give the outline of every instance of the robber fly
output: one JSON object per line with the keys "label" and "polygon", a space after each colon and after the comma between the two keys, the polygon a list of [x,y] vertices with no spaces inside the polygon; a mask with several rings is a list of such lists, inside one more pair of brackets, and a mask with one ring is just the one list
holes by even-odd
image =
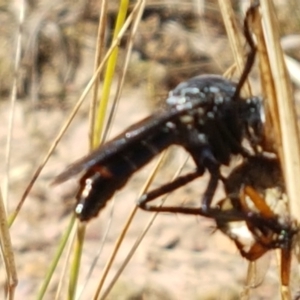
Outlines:
{"label": "robber fly", "polygon": [[[140,169],[156,156],[171,145],[178,145],[184,148],[192,157],[196,166],[196,171],[178,179],[173,185],[167,184],[168,188],[174,189],[200,176],[208,169],[210,175],[210,179],[202,200],[202,207],[203,211],[208,211],[220,177],[220,166],[228,164],[232,155],[240,154],[244,157],[249,157],[251,153],[242,146],[243,139],[249,140],[254,152],[259,144],[262,133],[263,121],[263,111],[260,99],[256,97],[245,99],[236,96],[236,84],[220,76],[214,75],[206,75],[196,77],[181,83],[169,94],[162,109],[127,129],[115,138],[100,147],[68,167],[53,180],[55,184],[62,183],[79,173],[84,172],[80,180],[80,186],[76,196],[77,200],[75,211],[80,221],[86,221],[96,216],[115,192],[124,186],[132,174]],[[165,190],[162,187],[158,194]],[[146,194],[143,199],[148,199]]]}
{"label": "robber fly", "polygon": [[[210,179],[201,201],[201,213],[209,215],[212,211],[211,204],[218,182],[222,177],[220,173],[220,166],[229,164],[232,156],[238,154],[246,158],[252,155],[242,144],[243,140],[247,140],[252,149],[252,154],[258,152],[263,134],[264,114],[263,106],[260,98],[254,96],[244,100],[240,95],[241,89],[252,67],[255,56],[255,46],[249,30],[246,16],[244,26],[245,36],[252,50],[247,60],[239,82],[235,83],[220,76],[214,75],[204,75],[192,78],[185,82],[180,83],[175,89],[170,92],[162,108],[143,120],[128,128],[114,139],[108,142],[68,167],[54,179],[54,184],[61,183],[82,172],[84,173],[79,182],[79,189],[76,196],[77,200],[75,212],[81,221],[87,221],[96,216],[115,192],[124,186],[133,173],[140,169],[156,156],[171,145],[178,145],[184,148],[192,157],[196,166],[196,170],[142,196],[138,203],[139,207],[149,210],[148,202],[164,193],[172,191],[202,175],[207,170],[210,174]],[[199,210],[182,209],[180,213],[198,214]],[[176,213],[178,208],[174,208]]]}

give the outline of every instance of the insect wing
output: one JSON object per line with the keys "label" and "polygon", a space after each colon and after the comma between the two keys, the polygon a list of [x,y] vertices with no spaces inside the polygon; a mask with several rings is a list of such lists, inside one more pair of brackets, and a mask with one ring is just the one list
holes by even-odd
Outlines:
{"label": "insect wing", "polygon": [[271,254],[272,253],[268,252],[254,261],[249,261],[248,270],[247,274],[248,273],[245,286],[245,289],[251,289],[259,287],[263,282],[270,267],[271,259]]}
{"label": "insect wing", "polygon": [[112,140],[101,146],[69,166],[61,173],[57,175],[52,183],[54,185],[59,184],[84,171],[96,164],[101,164],[101,163],[115,154],[128,148],[136,141],[143,138],[154,131],[159,127],[190,110],[194,106],[188,102],[183,104],[175,106],[168,110],[164,110],[147,117],[139,122],[131,126],[124,131]]}

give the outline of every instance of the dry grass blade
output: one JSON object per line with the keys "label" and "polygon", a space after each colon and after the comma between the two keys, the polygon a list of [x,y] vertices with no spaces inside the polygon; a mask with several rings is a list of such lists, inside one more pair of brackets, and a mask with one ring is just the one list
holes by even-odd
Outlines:
{"label": "dry grass blade", "polygon": [[[105,36],[107,20],[106,16],[107,12],[108,2],[107,0],[103,0],[101,4],[100,14],[99,19],[98,32],[96,48],[95,59],[95,65],[94,67],[95,71],[96,71],[101,62],[101,60],[103,56]],[[93,97],[91,101],[90,108],[90,114],[89,118],[90,122],[90,149],[94,148],[93,147],[93,142],[94,144],[92,137],[96,134],[94,133],[96,118],[98,94],[99,82],[99,76],[97,81],[96,79],[93,90]]]}
{"label": "dry grass blade", "polygon": [[[157,216],[160,212],[155,212],[151,217],[142,231],[124,260],[118,271],[114,276],[110,283],[104,292],[99,299],[101,300],[104,300],[108,296],[114,285],[118,279],[140,244],[147,233],[151,227]],[[164,154],[160,156],[159,160],[140,193],[140,195],[144,194],[148,189],[156,174],[159,169],[160,165],[163,161],[166,156],[167,156],[167,152],[164,152]],[[127,222],[126,222],[124,227],[127,231],[127,229],[133,217],[137,210],[137,207],[135,207],[129,217]],[[179,176],[189,157],[188,156],[182,165],[174,175],[173,180],[174,180]],[[160,206],[162,206],[167,198],[168,194],[163,197],[161,201]],[[95,297],[95,300],[97,300],[98,298]],[[123,236],[123,231],[122,234]]]}
{"label": "dry grass blade", "polygon": [[83,297],[88,284],[94,270],[97,265],[97,263],[101,254],[108,236],[111,226],[113,218],[114,206],[114,199],[113,197],[112,202],[113,204],[111,208],[111,212],[108,223],[107,224],[106,229],[101,241],[100,246],[91,264],[88,272],[84,282],[82,285],[82,288],[80,292],[79,293],[77,300],[81,299],[81,297]]}
{"label": "dry grass blade", "polygon": [[[101,96],[97,110],[97,115],[95,121],[92,139],[93,148],[97,146],[101,143],[104,124],[106,113],[110,92],[112,82],[114,75],[118,55],[118,51],[119,45],[117,45],[113,50],[108,60],[104,77],[104,81]],[[115,27],[114,29],[113,40],[115,40],[124,24],[127,13],[129,6],[129,0],[121,0],[119,8]]]}
{"label": "dry grass blade", "polygon": [[[298,197],[299,193],[299,186],[297,182],[300,175],[299,160],[299,138],[293,98],[291,90],[291,86],[285,63],[283,52],[279,40],[277,21],[273,4],[269,1],[261,1],[262,22],[257,22],[255,28],[255,32],[259,40],[259,52],[261,67],[265,70],[262,73],[262,82],[270,110],[270,122],[275,130],[274,141],[280,157],[288,194],[290,212],[299,222],[300,214]],[[284,248],[279,259],[282,272],[281,276],[282,280],[281,291],[282,299],[291,299],[289,284],[289,280],[291,253],[287,253]],[[262,30],[263,25],[265,30]]]}
{"label": "dry grass blade", "polygon": [[[138,213],[133,203],[138,188],[149,174],[149,166],[125,176],[126,183],[115,191],[120,200],[113,209],[113,218],[108,210],[110,203],[100,212],[100,216],[85,224],[78,225],[75,215],[70,216],[75,201],[75,176],[70,176],[71,181],[52,190],[48,185],[57,169],[85,151],[85,138],[93,149],[99,142],[92,138],[96,135],[104,142],[111,133],[127,134],[126,128],[142,128],[144,123],[135,122],[147,115],[154,124],[153,131],[165,129],[156,120],[159,104],[146,102],[150,97],[146,84],[149,79],[154,82],[156,98],[165,101],[167,92],[179,83],[197,75],[218,73],[229,65],[234,57],[236,61],[232,68],[234,75],[227,77],[239,79],[247,58],[246,47],[238,20],[243,20],[238,11],[239,3],[232,9],[232,1],[219,1],[232,48],[233,56],[229,48],[220,12],[215,1],[123,1],[131,6],[128,12],[123,14],[121,27],[113,28],[122,2],[105,0],[86,3],[74,12],[82,15],[74,21],[82,31],[76,30],[77,45],[78,63],[70,73],[75,77],[61,82],[65,88],[61,95],[44,93],[42,83],[49,78],[41,76],[34,84],[40,84],[40,99],[29,107],[39,123],[41,137],[27,136],[27,128],[17,131],[17,140],[21,134],[26,150],[12,157],[10,173],[11,195],[16,194],[17,209],[9,219],[9,226],[16,220],[10,232],[6,222],[5,212],[0,203],[0,217],[3,233],[8,239],[1,244],[4,262],[3,271],[7,268],[7,280],[12,287],[6,297],[12,300],[16,277],[11,247],[9,243],[9,233],[13,235],[15,255],[18,259],[18,273],[20,286],[15,292],[16,298],[59,299],[116,299],[120,297],[130,298],[181,299],[225,298],[230,299],[239,298],[242,288],[241,277],[246,275],[241,255],[237,255],[235,244],[229,245],[228,237],[218,231],[212,235],[212,229],[218,216],[210,218],[200,218],[163,214],[155,220],[157,213],[148,215],[143,212]],[[198,207],[201,195],[205,193],[208,174],[203,174],[197,181],[183,185],[172,195],[174,207]],[[164,182],[168,186],[181,160],[182,152],[176,153],[172,149],[165,168],[161,168],[152,186],[154,191]],[[260,288],[254,290],[260,282],[254,279],[260,271],[260,263],[250,276],[243,299],[263,293],[264,287],[270,288],[272,295],[279,292],[273,288],[278,276],[259,276],[265,280]],[[54,1],[41,21],[48,24],[48,18],[52,20],[58,5],[67,5],[67,9],[59,10],[56,25],[64,22],[61,16],[67,14],[71,6],[67,3]],[[15,179],[15,167],[25,164],[30,166],[40,163],[31,180],[25,172]],[[16,103],[15,127],[20,124],[19,107],[26,118],[29,103],[25,100]],[[135,152],[134,146],[127,144],[129,150],[133,152],[131,164],[138,163],[143,151]],[[35,48],[35,77],[39,67],[44,68],[38,59],[37,42]],[[224,190],[220,181],[214,199],[216,205]],[[89,110],[83,103],[88,96],[94,97]],[[58,45],[49,40],[55,55],[63,44]],[[230,167],[221,169],[224,178],[232,173]],[[105,102],[102,93],[103,78],[107,82]],[[242,94],[251,95],[251,86],[246,84]],[[196,166],[192,160],[185,168],[187,173]],[[33,3],[28,10],[28,19],[32,9],[38,14],[37,6]],[[201,35],[201,22],[205,22],[207,33]],[[54,135],[58,135],[48,150],[47,143]],[[35,153],[42,153],[42,162],[36,162]],[[277,93],[270,78],[271,91],[265,94]],[[74,96],[83,86],[85,90],[80,97]],[[100,101],[104,106],[99,116],[97,110]],[[151,156],[156,162],[161,149]],[[68,116],[64,116],[66,107],[73,110]],[[148,132],[137,141],[144,143],[144,137],[149,138]],[[80,179],[76,186],[82,187],[85,179]],[[113,225],[110,229],[106,231],[108,221]],[[58,134],[58,127],[62,120],[63,126]],[[202,3],[201,15],[196,12]],[[70,28],[62,27],[67,35]],[[54,33],[60,40],[64,35]],[[29,184],[24,193],[24,187],[30,179]],[[95,44],[98,48],[94,59]],[[185,149],[179,144],[179,151]],[[96,134],[95,127],[101,128]],[[151,175],[146,185],[153,179]],[[262,270],[274,271],[266,267]],[[116,57],[117,47],[120,55]],[[59,149],[53,153],[60,142]],[[115,37],[111,36],[115,28]]]}
{"label": "dry grass blade", "polygon": [[[124,239],[131,223],[137,211],[138,207],[136,206],[135,206],[130,213],[125,223],[124,224],[122,231],[119,236],[114,247],[111,255],[108,259],[96,291],[94,297],[94,299],[98,299],[109,271]],[[158,171],[166,156],[166,152],[160,156],[160,157],[156,165],[145,183],[140,193],[140,195],[144,194],[147,190],[155,177]]]}
{"label": "dry grass blade", "polygon": [[4,261],[5,268],[7,277],[6,282],[6,289],[7,295],[6,299],[10,300],[14,299],[15,288],[16,288],[18,281],[17,272],[15,263],[14,254],[7,222],[6,214],[2,197],[1,192],[0,193],[0,225],[1,247],[2,257]]}
{"label": "dry grass blade", "polygon": [[145,5],[145,1],[143,0],[137,3],[137,10],[135,19],[134,19],[132,27],[129,33],[129,38],[125,51],[127,52],[126,53],[118,84],[116,90],[116,94],[113,101],[112,102],[112,107],[107,121],[105,130],[103,134],[102,140],[105,141],[111,127],[120,98],[129,64],[130,58],[132,53],[132,49],[134,41],[137,31],[144,9]]}
{"label": "dry grass blade", "polygon": [[[233,10],[231,1],[227,0],[223,1],[219,0],[220,12],[221,10],[223,20],[226,30],[228,38],[232,51],[239,74],[242,74],[245,65],[244,52],[244,48],[241,41],[240,34],[240,27],[237,25],[235,12]],[[251,95],[251,89],[249,83],[245,87],[247,95]]]}
{"label": "dry grass blade", "polygon": [[9,123],[7,133],[6,153],[6,157],[5,162],[6,162],[4,184],[3,194],[4,202],[7,208],[7,204],[9,195],[9,178],[10,162],[11,144],[13,125],[14,123],[15,105],[17,97],[17,85],[19,78],[19,74],[21,55],[21,50],[22,28],[24,23],[25,7],[25,1],[21,1],[20,6],[19,23],[19,27],[17,39],[16,51],[15,60],[15,64],[14,69],[15,69],[13,82],[11,96],[11,103]]}
{"label": "dry grass blade", "polygon": [[261,16],[256,9],[252,15],[252,28],[257,40],[257,50],[259,58],[259,65],[261,77],[261,84],[262,90],[264,95],[267,95],[265,105],[265,110],[266,120],[265,125],[266,139],[265,143],[264,148],[272,152],[277,152],[281,157],[282,153],[282,143],[281,138],[279,121],[278,114],[278,108],[274,99],[276,99],[276,92],[274,86],[274,82],[272,78],[271,70],[271,66],[267,50],[266,49],[266,41],[264,36],[263,29],[261,21]]}
{"label": "dry grass blade", "polygon": [[[252,27],[257,39],[257,45],[260,62],[262,89],[267,100],[266,106],[267,108],[267,119],[265,131],[266,135],[266,145],[273,151],[277,152],[280,158],[285,177],[285,184],[287,188],[290,208],[293,213],[293,217],[299,218],[299,204],[296,200],[299,193],[296,180],[300,176],[299,159],[299,146],[297,126],[294,106],[290,83],[285,64],[283,52],[280,43],[279,32],[275,15],[275,9],[271,1],[261,1],[261,17],[257,11],[253,16]],[[288,246],[287,249],[282,249],[280,258],[278,260],[282,270],[281,275],[281,295],[282,299],[291,299],[289,284],[289,279],[291,256],[291,250]]]}
{"label": "dry grass blade", "polygon": [[4,198],[0,190],[0,219],[1,245],[2,259],[3,257],[7,277],[6,282],[6,299],[12,300],[14,299],[15,291],[18,281],[17,272],[16,268],[13,248],[11,242],[11,240],[5,207],[7,207],[9,195],[9,180],[10,182],[9,174],[10,170],[11,148],[11,144],[13,127],[14,123],[15,105],[17,97],[17,87],[19,72],[21,56],[21,50],[22,28],[24,23],[25,9],[25,2],[21,1],[20,5],[19,18],[19,25],[17,39],[14,70],[15,70],[14,75],[12,87],[11,98],[11,102],[9,122],[8,126],[7,135],[6,152],[5,167],[4,188],[3,190],[4,194]]}
{"label": "dry grass blade", "polygon": [[[294,106],[290,83],[285,65],[283,52],[280,45],[279,32],[275,15],[275,9],[270,1],[261,1],[261,9],[262,15],[260,16],[258,2],[252,1],[253,5],[247,14],[246,21],[256,35],[257,45],[260,61],[261,80],[265,98],[268,99],[266,106],[266,118],[264,150],[278,153],[281,160],[283,170],[289,198],[291,210],[299,217],[299,202],[296,201],[299,194],[297,187],[296,179],[300,178],[299,157],[300,150],[299,146],[297,126]],[[291,247],[286,246],[286,249],[282,249],[280,258],[281,274],[281,293],[282,299],[290,299],[289,279],[291,256]],[[235,40],[234,28],[230,9],[226,7],[226,12],[223,16],[226,25],[230,43],[235,43],[232,47],[233,51],[237,51],[239,42]],[[243,297],[246,299],[250,297],[248,290],[245,290]],[[251,276],[248,276],[248,283],[252,282]],[[251,264],[248,271],[248,275],[250,274]],[[235,52],[235,56],[240,54]]]}
{"label": "dry grass blade", "polygon": [[[119,45],[115,46],[107,60],[106,71],[104,75],[104,82],[103,86],[101,99],[100,99],[96,115],[96,118],[92,118],[96,122],[94,122],[92,131],[93,135],[90,135],[91,139],[90,143],[93,149],[100,144],[106,112],[107,107],[109,99],[110,91],[111,86],[115,71],[118,55],[118,49]],[[80,264],[84,242],[86,224],[79,223],[77,229],[77,237],[74,249],[74,255],[71,267],[69,287],[69,299],[74,299],[76,294],[78,277],[79,276]],[[128,9],[130,1],[126,0],[121,1],[116,23],[114,30],[113,41],[117,38],[124,24]],[[101,20],[100,18],[99,25],[101,31]],[[92,107],[95,107],[94,103],[92,101]],[[96,114],[90,113],[92,117]],[[96,61],[97,63],[98,58],[97,56]],[[98,41],[98,45],[101,43]],[[99,37],[101,38],[101,34]]]}
{"label": "dry grass blade", "polygon": [[285,64],[283,52],[280,43],[279,32],[275,15],[275,9],[272,2],[264,0],[266,1],[261,1],[263,24],[265,28],[267,50],[269,57],[272,62],[271,67],[272,76],[276,93],[276,102],[278,109],[278,114],[282,144],[282,153],[281,160],[285,178],[289,199],[290,211],[297,220],[300,220],[300,204],[298,200],[298,197],[300,193],[300,187],[297,180],[300,178],[300,146],[299,137],[290,80]]}
{"label": "dry grass blade", "polygon": [[[93,118],[95,114],[91,113],[92,118],[95,121],[93,125],[91,138],[90,143],[93,149],[100,144],[103,131],[104,121],[106,116],[112,81],[114,76],[118,55],[118,51],[119,45],[116,45],[113,49],[108,59],[104,76],[104,81],[101,98],[99,102],[97,110],[96,118]],[[74,299],[76,294],[77,284],[79,273],[80,268],[80,264],[84,242],[86,224],[78,224],[77,237],[74,249],[74,253],[73,260],[71,266],[71,276],[69,284],[69,299]],[[120,4],[113,36],[113,41],[118,38],[119,33],[124,25],[129,5],[129,0],[123,0]],[[99,26],[101,29],[101,18],[99,21]],[[95,107],[94,102],[92,102],[92,107]],[[99,37],[101,38],[101,34]],[[97,58],[96,61],[97,64]]]}
{"label": "dry grass blade", "polygon": [[73,259],[71,264],[70,277],[68,295],[68,299],[72,300],[76,298],[75,297],[77,292],[77,286],[81,260],[84,242],[86,227],[86,225],[78,222],[78,225],[76,233],[76,237],[74,246],[73,251]]}
{"label": "dry grass blade", "polygon": [[[220,9],[226,30],[229,41],[235,61],[237,67],[239,72],[239,74],[243,74],[243,70],[246,63],[244,57],[244,48],[241,41],[240,35],[240,31],[239,27],[236,22],[236,16],[233,10],[231,1],[228,0],[224,1],[219,0]],[[248,262],[248,269],[247,273],[246,282],[242,295],[243,299],[249,299],[250,295],[250,290],[252,286],[252,282],[256,282],[255,275],[256,266],[256,262]],[[251,88],[247,79],[244,89],[247,95],[251,95]]]}
{"label": "dry grass blade", "polygon": [[15,210],[9,217],[8,223],[10,227],[12,225],[26,199],[34,184],[37,179],[54,151],[65,133],[69,127],[72,121],[75,117],[86,97],[99,75],[102,70],[115,47],[118,45],[121,39],[131,23],[135,12],[134,10],[128,17],[124,25],[104,57],[103,60],[92,77],[79,99],[67,120],[58,134],[47,153],[32,177]]}
{"label": "dry grass blade", "polygon": [[[69,265],[70,257],[73,252],[74,241],[76,236],[76,232],[77,228],[74,225],[75,220],[76,222],[75,214],[71,219],[70,223],[62,239],[56,255],[55,254],[55,259],[51,265],[54,273],[54,271],[64,249],[68,241],[68,248],[66,251],[67,254],[65,258],[63,267],[60,276],[59,283],[56,290],[55,300],[59,300],[59,299],[63,298],[64,287],[66,286],[66,282],[68,281],[68,276],[67,276],[69,269]],[[50,272],[48,273],[52,275],[52,273]]]}
{"label": "dry grass blade", "polygon": [[[98,139],[95,141],[95,136],[101,137],[99,129],[102,128],[103,121],[106,114],[106,109],[104,109],[107,105],[108,98],[108,94],[110,90],[110,86],[116,63],[117,55],[117,49],[115,49],[115,52],[113,52],[108,61],[108,66],[106,72],[105,79],[109,79],[104,81],[104,88],[105,92],[102,96],[100,103],[99,110],[99,115],[96,119],[95,126],[98,130],[94,130],[93,140],[90,144],[94,145],[99,143]],[[133,38],[136,32],[138,24],[140,20],[145,3],[145,1],[138,2],[134,11],[136,11],[136,17],[134,17],[134,23],[130,34],[131,38],[129,41],[129,44],[127,48],[127,53],[122,73],[121,79],[118,85],[116,96],[113,102],[113,105],[107,127],[109,128],[110,123],[109,120],[111,120],[117,103],[121,94],[123,84],[128,65],[129,59],[131,53]],[[128,2],[125,1],[119,10],[119,15],[117,19],[117,24],[115,28],[115,32],[114,36],[117,36],[124,21],[128,6]],[[74,256],[74,265],[79,267],[79,263],[76,263],[76,257],[79,261],[81,255],[79,252],[78,255]],[[126,229],[124,229],[123,235],[120,236],[119,241],[121,242],[125,235]],[[131,220],[136,212],[133,211]],[[83,243],[82,239],[81,243],[77,243],[78,246]],[[108,130],[107,128],[104,136],[107,134]],[[107,273],[109,269],[109,264],[108,262]],[[116,251],[117,251],[119,247],[116,247]],[[79,268],[75,270],[78,272]],[[96,107],[93,104],[92,107]],[[128,227],[130,223],[129,220]],[[103,277],[105,280],[105,275]],[[113,259],[112,257],[111,263]],[[106,273],[104,270],[104,274]],[[101,289],[101,283],[100,286]]]}
{"label": "dry grass blade", "polygon": [[[37,300],[40,300],[44,298],[46,292],[53,275],[56,268],[63,252],[67,243],[70,239],[70,235],[74,226],[75,220],[75,216],[73,216],[70,221],[69,225],[64,234],[57,248],[57,250],[46,274],[44,278],[44,280],[37,294]],[[58,287],[58,292],[60,288],[61,287]]]}
{"label": "dry grass blade", "polygon": [[[116,64],[118,52],[118,48],[115,48],[108,60],[105,76],[102,95],[101,100],[99,103],[98,115],[95,121],[95,125],[93,130],[94,134],[92,138],[91,144],[95,146],[99,144],[105,117],[106,117],[106,109],[109,97],[111,84]],[[139,23],[145,3],[145,1],[139,1],[136,5],[132,12],[133,18],[133,26],[131,32],[131,38],[127,49],[127,53],[120,82],[119,83],[116,96],[113,102],[113,108],[110,116],[113,116],[114,108],[119,98],[121,93],[125,75],[127,70],[129,59],[131,53],[133,38],[136,32],[138,23]],[[120,6],[114,33],[114,38],[117,37],[123,25],[127,11],[129,3],[128,1],[123,1]],[[80,259],[80,252],[78,255],[74,257],[74,265],[78,267],[74,271],[79,273],[79,263],[75,261]],[[83,242],[83,239],[81,243],[77,243],[78,247]],[[109,265],[108,263],[107,272],[109,269]],[[122,236],[120,236],[120,240],[122,240]],[[96,106],[92,104],[93,108]],[[110,124],[108,121],[108,127]],[[134,215],[133,211],[132,218]],[[128,225],[131,223],[129,221]],[[101,290],[101,283],[100,288]]]}

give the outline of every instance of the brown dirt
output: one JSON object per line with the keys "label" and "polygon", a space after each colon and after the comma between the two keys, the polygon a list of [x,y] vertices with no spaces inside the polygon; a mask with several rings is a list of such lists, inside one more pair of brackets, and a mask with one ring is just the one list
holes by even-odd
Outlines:
{"label": "brown dirt", "polygon": [[[247,263],[239,254],[232,242],[225,236],[215,230],[214,222],[207,219],[188,216],[161,214],[157,218],[120,278],[110,299],[239,299],[247,272]],[[51,178],[67,164],[87,151],[86,118],[79,116],[38,180],[11,230],[12,240],[15,253],[19,280],[16,299],[33,297],[47,270],[63,233],[68,223],[74,202],[72,195],[77,184],[76,180],[54,188],[49,185]],[[18,103],[16,118],[17,128],[13,143],[14,147],[12,151],[10,208],[14,207],[38,162],[40,162],[49,144],[66,114],[59,109],[35,110],[35,130],[28,120],[25,112],[28,108],[28,103]],[[101,241],[112,213],[112,223],[96,268],[81,299],[91,299],[100,276],[122,227],[134,205],[135,200],[144,181],[154,163],[134,176],[125,188],[116,195],[113,211],[111,212],[112,200],[100,216],[88,223],[79,281],[79,289],[83,283],[92,261],[101,246]],[[141,117],[146,111],[142,101],[144,97],[144,88],[134,89],[125,89],[113,132],[117,132]],[[272,267],[268,267],[269,257],[259,263],[263,266],[262,277],[267,271],[262,285],[253,291],[253,299],[278,299],[279,280],[272,254]],[[152,215],[139,210],[133,222],[110,273],[109,278],[115,273]],[[206,182],[206,176],[169,197],[169,202],[180,204],[191,200],[197,203]],[[178,160],[182,159],[183,154],[172,158],[164,168],[163,180],[170,178]],[[64,267],[60,264],[52,282],[46,299],[52,299],[53,292],[58,283],[60,270]],[[8,105],[2,103],[2,121],[7,117]],[[221,199],[221,189],[215,198]],[[5,138],[4,133],[1,138],[3,145]],[[29,140],[31,147],[27,148]],[[45,133],[42,137],[39,133]]]}

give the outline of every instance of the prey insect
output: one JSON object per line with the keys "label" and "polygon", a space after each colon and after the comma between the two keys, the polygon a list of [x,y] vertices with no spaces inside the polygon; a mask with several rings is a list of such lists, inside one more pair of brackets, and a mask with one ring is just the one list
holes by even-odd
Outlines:
{"label": "prey insect", "polygon": [[[146,201],[163,193],[167,190],[173,190],[202,175],[207,169],[210,174],[210,179],[202,200],[201,208],[204,212],[209,213],[212,199],[221,176],[219,166],[228,164],[232,156],[239,154],[246,158],[252,154],[242,146],[242,142],[245,138],[252,146],[253,152],[257,151],[262,132],[263,122],[262,105],[260,99],[256,97],[245,99],[236,96],[237,84],[220,76],[213,75],[197,76],[180,84],[170,93],[162,109],[127,129],[115,138],[73,164],[55,178],[54,184],[62,183],[77,174],[85,172],[80,181],[80,186],[76,196],[77,200],[75,211],[80,221],[86,221],[96,216],[115,192],[124,186],[132,174],[144,166],[153,158],[171,145],[178,145],[184,148],[192,157],[196,166],[195,171],[179,178],[172,183],[164,186],[141,197]],[[140,205],[145,208],[144,203]]]}
{"label": "prey insect", "polygon": [[299,228],[295,220],[292,220],[288,213],[286,194],[281,170],[278,159],[261,156],[255,156],[247,159],[239,166],[233,170],[224,182],[224,185],[227,197],[218,203],[220,210],[220,214],[225,211],[234,211],[243,212],[246,216],[244,221],[234,222],[215,216],[217,227],[230,238],[234,241],[242,256],[251,261],[255,261],[271,249],[281,249],[281,283],[288,287],[291,261],[291,254],[295,235],[299,232]]}

